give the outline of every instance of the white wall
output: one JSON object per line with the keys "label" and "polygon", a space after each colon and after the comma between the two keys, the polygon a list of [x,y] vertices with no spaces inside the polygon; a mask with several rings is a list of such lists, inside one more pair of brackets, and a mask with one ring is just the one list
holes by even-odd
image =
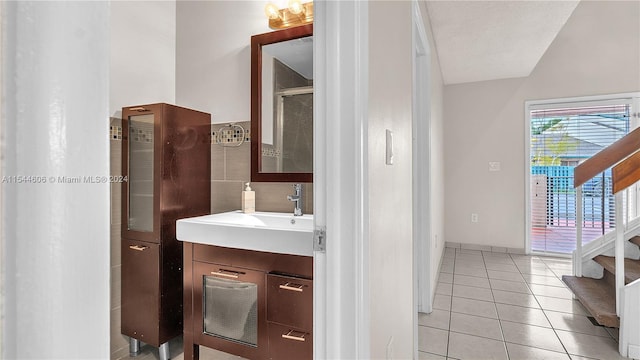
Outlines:
{"label": "white wall", "polygon": [[[376,1],[369,3],[369,119],[368,127],[369,201],[369,253],[371,358],[386,358],[388,343],[392,341],[393,353],[391,358],[413,358],[413,319],[415,310],[413,298],[412,184],[412,4],[408,1],[398,2]],[[394,165],[385,165],[385,129],[393,130]]]}
{"label": "white wall", "polygon": [[64,184],[58,182],[57,176],[108,176],[109,67],[108,63],[109,11],[107,2],[3,2],[3,49],[2,70],[6,80],[3,84],[3,132],[12,135],[4,139],[2,166],[4,176],[36,176],[40,182],[3,183],[3,249],[2,270],[4,287],[2,296],[3,319],[2,358],[53,359],[104,359],[109,357],[109,183]]}
{"label": "white wall", "polygon": [[110,1],[110,8],[110,92],[109,103],[111,116],[120,117],[122,107],[162,102],[175,103],[176,97],[176,1]]}
{"label": "white wall", "polygon": [[[524,101],[529,100],[628,92],[640,90],[640,6],[640,2],[582,1],[576,9],[529,77],[446,86],[444,94],[446,121],[444,125],[445,171],[446,188],[445,225],[446,241],[478,245],[524,249],[525,227],[525,124]],[[488,172],[488,161],[501,161],[502,172]],[[479,222],[474,224],[469,221],[471,213],[479,213]]]}
{"label": "white wall", "polygon": [[265,2],[259,1],[177,1],[177,44],[176,77],[176,101],[182,105],[211,113],[213,123],[250,121],[251,114],[250,101],[251,97],[250,66],[250,39],[252,35],[271,31],[264,13]]}

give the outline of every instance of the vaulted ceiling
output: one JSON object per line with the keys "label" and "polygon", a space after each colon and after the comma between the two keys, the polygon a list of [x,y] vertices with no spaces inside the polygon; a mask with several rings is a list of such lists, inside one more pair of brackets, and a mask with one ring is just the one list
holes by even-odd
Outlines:
{"label": "vaulted ceiling", "polygon": [[573,12],[579,1],[519,1],[427,1],[427,5],[436,47],[445,84],[452,84],[528,76],[530,74]]}

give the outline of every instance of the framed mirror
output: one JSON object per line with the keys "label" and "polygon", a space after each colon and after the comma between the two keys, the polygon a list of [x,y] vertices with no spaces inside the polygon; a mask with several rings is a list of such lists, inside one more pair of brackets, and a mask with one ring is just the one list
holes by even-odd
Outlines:
{"label": "framed mirror", "polygon": [[313,181],[313,24],[251,36],[251,182],[304,182],[309,183]]}

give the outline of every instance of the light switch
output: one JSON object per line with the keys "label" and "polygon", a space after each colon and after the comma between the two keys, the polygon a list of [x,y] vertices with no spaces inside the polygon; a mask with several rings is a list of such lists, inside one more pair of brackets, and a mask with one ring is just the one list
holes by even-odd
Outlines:
{"label": "light switch", "polygon": [[393,151],[393,133],[390,129],[386,129],[386,159],[385,163],[388,165],[393,165],[393,156],[394,158]]}
{"label": "light switch", "polygon": [[501,163],[499,162],[489,162],[489,171],[501,171]]}

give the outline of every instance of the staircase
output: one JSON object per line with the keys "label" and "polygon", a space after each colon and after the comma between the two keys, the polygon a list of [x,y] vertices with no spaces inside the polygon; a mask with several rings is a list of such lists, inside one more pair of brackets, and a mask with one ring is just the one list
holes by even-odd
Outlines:
{"label": "staircase", "polygon": [[[599,279],[587,277],[570,276],[566,275],[562,277],[563,282],[572,290],[575,296],[584,306],[594,318],[598,324],[609,327],[620,327],[620,322],[616,312],[615,257],[603,255],[598,255],[592,259],[604,268],[603,277]],[[628,284],[640,278],[640,260],[624,258],[625,275],[625,284]],[[628,240],[640,247],[640,236],[636,236]]]}
{"label": "staircase", "polygon": [[[574,276],[563,276],[562,280],[591,314],[597,323],[604,326],[620,328],[619,351],[622,356],[640,359],[640,280],[640,262],[637,258],[639,253],[635,247],[640,247],[640,228],[637,221],[640,213],[630,214],[627,206],[626,216],[624,210],[625,196],[628,206],[633,199],[638,198],[637,194],[628,189],[634,187],[639,192],[640,186],[635,186],[640,180],[640,128],[638,128],[576,167],[574,171],[574,186],[576,190],[576,200],[577,218],[582,220],[582,184],[612,166],[613,192],[615,196],[615,231],[602,237],[603,244],[598,248],[588,250],[588,255],[583,255],[582,236],[582,221],[577,221],[577,241],[573,259]],[[602,276],[598,278],[582,276],[584,263],[594,268],[602,268]]]}

